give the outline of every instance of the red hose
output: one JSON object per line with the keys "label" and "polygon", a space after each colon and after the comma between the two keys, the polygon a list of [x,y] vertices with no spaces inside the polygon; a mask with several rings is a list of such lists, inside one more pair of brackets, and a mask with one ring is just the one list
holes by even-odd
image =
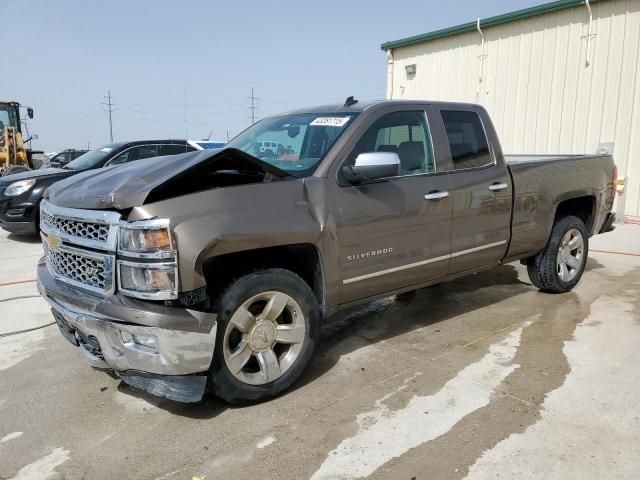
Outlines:
{"label": "red hose", "polygon": [[590,252],[594,252],[603,253],[613,254],[629,256],[640,256],[640,253],[625,252],[595,249],[589,249]]}
{"label": "red hose", "polygon": [[30,279],[26,280],[21,280],[8,282],[4,282],[0,283],[0,287],[3,286],[7,286],[19,284],[29,283],[36,282],[36,279]]}

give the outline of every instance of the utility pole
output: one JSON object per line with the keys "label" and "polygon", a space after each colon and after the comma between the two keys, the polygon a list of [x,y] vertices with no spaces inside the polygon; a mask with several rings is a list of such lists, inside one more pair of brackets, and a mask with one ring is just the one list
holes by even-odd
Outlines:
{"label": "utility pole", "polygon": [[[185,136],[185,140],[189,139],[188,132],[187,109],[187,98],[186,79],[183,85],[184,101],[184,118]],[[186,149],[186,145],[185,143],[185,147]]]}
{"label": "utility pole", "polygon": [[258,98],[254,96],[254,90],[252,86],[251,88],[251,95],[249,99],[251,103],[249,108],[250,112],[250,116],[251,124],[255,123],[256,112],[258,108],[256,104],[257,100],[259,100]]}
{"label": "utility pole", "polygon": [[112,102],[112,98],[110,92],[110,90],[108,90],[108,96],[104,97],[107,102],[104,102],[103,105],[107,106],[107,110],[109,114],[109,123],[110,137],[110,141],[113,142],[112,116],[113,107],[115,106]]}

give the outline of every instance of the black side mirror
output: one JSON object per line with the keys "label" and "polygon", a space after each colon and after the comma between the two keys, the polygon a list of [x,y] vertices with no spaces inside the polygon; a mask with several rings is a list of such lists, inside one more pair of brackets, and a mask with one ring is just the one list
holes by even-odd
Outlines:
{"label": "black side mirror", "polygon": [[399,175],[400,163],[398,154],[394,152],[372,152],[368,153],[363,153],[359,154],[353,166],[347,166],[343,167],[343,174],[345,179],[353,184],[359,184]]}
{"label": "black side mirror", "polygon": [[289,138],[295,138],[300,132],[300,126],[296,125],[295,126],[291,126],[287,128],[287,134]]}
{"label": "black side mirror", "polygon": [[30,119],[33,119],[34,113],[33,108],[29,107],[27,109],[27,114]]}

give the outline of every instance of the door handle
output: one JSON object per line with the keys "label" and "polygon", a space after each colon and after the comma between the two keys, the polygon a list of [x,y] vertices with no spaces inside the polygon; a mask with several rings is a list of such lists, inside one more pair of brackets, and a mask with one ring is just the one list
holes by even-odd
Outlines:
{"label": "door handle", "polygon": [[447,191],[431,191],[423,197],[427,200],[439,200],[445,198],[449,196],[449,192]]}
{"label": "door handle", "polygon": [[500,191],[508,188],[510,186],[506,183],[502,182],[496,182],[494,183],[493,183],[488,187],[490,191],[497,192],[495,191]]}

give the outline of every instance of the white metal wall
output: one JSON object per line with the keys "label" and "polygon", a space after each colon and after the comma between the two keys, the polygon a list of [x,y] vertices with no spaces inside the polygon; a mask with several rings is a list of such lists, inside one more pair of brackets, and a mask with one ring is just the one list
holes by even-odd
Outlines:
{"label": "white metal wall", "polygon": [[[628,179],[623,201],[626,215],[640,215],[640,0],[610,0],[592,4],[593,18],[588,67],[586,61],[589,17],[586,8],[582,6],[484,29],[485,51],[482,57],[480,35],[476,32],[461,34],[392,50],[393,61],[388,78],[387,96],[396,99],[425,99],[475,102],[484,105],[491,115],[501,139],[505,153],[595,153],[599,143],[614,143],[614,157],[621,176],[626,175]],[[406,75],[405,66],[409,64],[417,64],[416,75]]]}

